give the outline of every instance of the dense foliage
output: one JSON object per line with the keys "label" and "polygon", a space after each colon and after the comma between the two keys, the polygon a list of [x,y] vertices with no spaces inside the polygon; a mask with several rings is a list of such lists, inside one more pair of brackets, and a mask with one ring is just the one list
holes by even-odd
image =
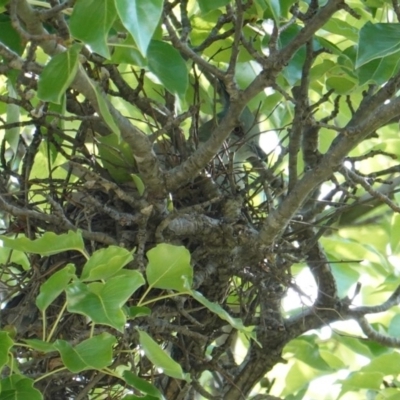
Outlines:
{"label": "dense foliage", "polygon": [[400,182],[398,125],[400,118],[400,6],[396,0],[307,1],[279,0],[0,0],[0,156],[1,270],[0,399],[278,399],[395,399],[400,397],[399,348],[400,254],[400,221],[396,195]]}

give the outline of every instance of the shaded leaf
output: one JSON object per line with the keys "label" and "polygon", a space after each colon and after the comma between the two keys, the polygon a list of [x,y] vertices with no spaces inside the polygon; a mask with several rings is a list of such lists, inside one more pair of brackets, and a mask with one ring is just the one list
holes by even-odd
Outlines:
{"label": "shaded leaf", "polygon": [[66,288],[68,284],[75,275],[75,265],[69,264],[59,271],[55,272],[46,282],[42,284],[40,288],[40,292],[36,299],[36,304],[39,309],[43,312]]}
{"label": "shaded leaf", "polygon": [[77,44],[74,44],[65,52],[55,55],[46,65],[41,73],[39,78],[37,95],[41,100],[60,104],[62,97],[74,79],[79,66],[79,53],[81,49],[81,45]]}
{"label": "shaded leaf", "polygon": [[375,59],[391,55],[399,51],[400,49],[400,43],[399,39],[400,35],[400,24],[396,23],[378,23],[374,24],[369,21],[360,29],[356,65],[356,69],[368,62]]}
{"label": "shaded leaf", "polygon": [[127,316],[130,318],[136,318],[138,317],[151,315],[151,309],[147,307],[143,306],[132,306],[127,309]]}
{"label": "shaded leaf", "polygon": [[[15,52],[20,55],[23,53],[25,46],[25,42],[13,27],[11,21],[10,16],[6,14],[0,14],[0,42],[4,44],[8,47]],[[9,0],[5,0],[7,1],[0,2],[0,7],[8,3]]]}
{"label": "shaded leaf", "polygon": [[57,350],[53,343],[49,343],[38,339],[24,339],[24,341],[27,345],[33,349],[43,353],[53,352]]}
{"label": "shaded leaf", "polygon": [[262,9],[266,11],[268,10],[269,17],[272,17],[276,23],[278,27],[279,25],[281,13],[281,8],[280,1],[278,0],[257,0],[257,2]]}
{"label": "shaded leaf", "polygon": [[363,85],[369,82],[372,82],[381,85],[388,81],[393,74],[398,70],[400,52],[397,52],[386,57],[375,59],[369,62],[362,65],[358,70],[359,84]]}
{"label": "shaded leaf", "polygon": [[183,97],[185,95],[188,85],[188,73],[185,62],[179,52],[169,44],[161,41],[152,40],[149,46],[147,55],[148,59],[149,70],[157,76],[157,77],[166,88],[170,92]]}
{"label": "shaded leaf", "polygon": [[230,3],[230,0],[212,0],[214,1],[206,0],[198,0],[198,2],[201,12],[205,14],[212,10],[220,8],[225,6]]}
{"label": "shaded leaf", "polygon": [[130,146],[125,141],[121,141],[119,136],[116,134],[111,134],[106,136],[98,138],[98,148],[102,163],[107,170],[117,183],[123,183],[131,181],[130,171],[135,167],[135,161]]}
{"label": "shaded leaf", "polygon": [[211,302],[200,293],[192,290],[190,293],[192,297],[202,304],[211,311],[216,314],[222,319],[229,323],[233,328],[243,331],[247,334],[246,328],[245,328],[241,319],[239,318],[234,318],[230,316],[228,312],[223,309],[219,304]]}
{"label": "shaded leaf", "polygon": [[183,373],[181,366],[175,361],[163,350],[159,346],[145,331],[138,330],[139,334],[139,339],[141,347],[150,361],[158,368],[161,368],[166,375],[179,379],[183,380],[190,381],[189,375]]}
{"label": "shaded leaf", "polygon": [[1,400],[42,400],[43,398],[42,394],[38,390],[33,387],[34,381],[21,375],[14,374],[7,378],[1,380],[0,382],[1,392],[0,396]]}
{"label": "shaded leaf", "polygon": [[98,103],[99,109],[100,114],[104,121],[106,123],[113,133],[119,136],[120,132],[119,128],[115,122],[113,116],[112,116],[108,107],[108,104],[102,92],[98,86],[97,84],[90,80],[88,80],[88,82],[92,87],[92,88],[95,93],[96,99]]}
{"label": "shaded leaf", "polygon": [[124,370],[123,376],[124,380],[130,385],[143,393],[148,394],[158,399],[163,399],[163,397],[160,391],[154,386],[147,381],[139,377],[131,372],[126,370],[125,372]]}
{"label": "shaded leaf", "polygon": [[114,52],[112,54],[110,63],[121,64],[126,64],[135,65],[143,68],[147,67],[147,61],[140,52],[138,48],[131,35],[129,35],[126,39],[120,42],[113,44],[114,48]]}

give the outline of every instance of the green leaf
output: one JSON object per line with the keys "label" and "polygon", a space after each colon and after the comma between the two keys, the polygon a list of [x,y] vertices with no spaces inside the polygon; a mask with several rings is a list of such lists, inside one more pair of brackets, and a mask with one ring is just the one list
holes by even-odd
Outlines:
{"label": "green leaf", "polygon": [[363,367],[360,371],[363,372],[374,372],[378,371],[384,375],[393,375],[397,376],[398,374],[400,362],[400,353],[393,351],[392,352],[385,354],[379,356],[372,359],[369,364]]}
{"label": "green leaf", "polygon": [[41,100],[60,104],[63,96],[75,77],[79,64],[79,53],[81,49],[81,45],[77,44],[73,44],[68,50],[53,57],[46,65],[41,73],[39,78],[37,95]]}
{"label": "green leaf", "polygon": [[31,348],[40,352],[45,353],[53,352],[57,350],[53,343],[49,343],[38,339],[24,339],[23,341]]}
{"label": "green leaf", "polygon": [[296,362],[292,364],[289,370],[285,375],[285,384],[283,390],[281,394],[282,398],[287,399],[287,395],[306,389],[307,389],[311,381],[317,377],[323,375],[320,371],[316,371],[309,366],[301,362]]}
{"label": "green leaf", "polygon": [[142,196],[145,190],[145,186],[143,182],[139,176],[140,175],[135,174],[131,174],[131,177],[140,195]]}
{"label": "green leaf", "polygon": [[398,314],[394,316],[390,322],[388,329],[388,334],[391,336],[398,338],[400,337],[400,315]]}
{"label": "green leaf", "polygon": [[321,356],[326,363],[333,369],[337,371],[337,370],[342,369],[347,367],[347,365],[346,361],[333,353],[331,351],[319,349]]}
{"label": "green leaf", "polygon": [[120,140],[120,137],[116,134],[111,134],[106,136],[97,138],[99,152],[102,163],[114,180],[118,183],[123,183],[131,181],[130,171],[135,168],[135,161],[130,146],[124,141]]}
{"label": "green leaf", "polygon": [[262,10],[264,10],[264,14],[265,18],[268,14],[268,18],[272,18],[276,23],[279,27],[280,18],[281,14],[281,8],[280,1],[278,0],[257,0],[258,5],[261,6]]}
{"label": "green leaf", "polygon": [[230,0],[212,0],[214,1],[206,0],[198,0],[198,2],[201,12],[204,14],[208,13],[208,12],[225,6],[230,3]]}
{"label": "green leaf", "polygon": [[[5,14],[0,14],[0,42],[4,44],[19,55],[22,55],[25,47],[25,42],[17,32],[12,26],[10,16]],[[9,0],[5,1],[2,2],[6,4]],[[0,8],[3,4],[0,1]]]}
{"label": "green leaf", "polygon": [[352,79],[347,75],[346,76],[343,72],[342,76],[334,76],[330,77],[326,80],[326,84],[327,88],[335,90],[336,93],[344,95],[348,94],[355,89],[357,85],[357,81]]}
{"label": "green leaf", "polygon": [[216,314],[222,319],[229,323],[232,327],[238,330],[242,331],[246,334],[248,334],[248,330],[244,326],[242,320],[239,318],[234,318],[230,316],[228,312],[223,309],[219,304],[211,302],[207,299],[200,293],[196,291],[192,290],[190,293],[192,297],[202,304],[211,311]]}
{"label": "green leaf", "polygon": [[117,15],[114,3],[114,0],[78,0],[74,6],[69,25],[72,36],[90,46],[93,51],[106,58],[110,58],[110,54],[107,42],[107,36]]}
{"label": "green leaf", "polygon": [[190,253],[184,246],[178,246],[162,243],[147,252],[147,257],[149,261],[146,270],[147,281],[151,287],[163,289],[169,289],[184,292],[192,285],[193,277],[193,269],[190,264]]}
{"label": "green leaf", "polygon": [[147,50],[150,42],[160,20],[163,7],[163,0],[116,0],[115,4],[122,23],[134,39],[142,55],[146,57]]}
{"label": "green leaf", "polygon": [[0,240],[3,242],[3,246],[17,250],[30,253],[38,254],[46,256],[57,254],[64,251],[73,250],[83,252],[84,248],[83,238],[79,232],[70,231],[66,234],[57,235],[52,232],[45,232],[41,238],[35,240],[31,240],[25,237],[13,239],[6,236],[0,236]]}
{"label": "green leaf", "polygon": [[38,390],[33,387],[34,381],[21,375],[14,374],[7,378],[1,380],[0,383],[1,392],[0,397],[1,400],[43,400],[43,396]]}
{"label": "green leaf", "polygon": [[337,18],[330,18],[324,25],[323,29],[331,33],[342,36],[351,41],[357,44],[359,36],[358,33],[359,33],[358,29],[344,20]]}
{"label": "green leaf", "polygon": [[399,39],[400,35],[400,23],[378,23],[374,24],[368,21],[361,29],[359,35],[359,40],[356,65],[357,68],[372,60],[383,57],[388,56],[397,52],[400,50],[400,43]]}
{"label": "green leaf", "polygon": [[133,319],[134,318],[151,315],[151,309],[147,307],[143,306],[130,306],[126,311],[128,317]]}
{"label": "green leaf", "polygon": [[380,372],[375,371],[373,372],[354,372],[348,377],[344,380],[339,380],[342,384],[344,390],[351,390],[368,389],[379,390],[383,380],[384,374]]}
{"label": "green leaf", "polygon": [[115,337],[106,332],[86,340],[74,347],[66,341],[62,340],[57,340],[54,345],[56,349],[60,352],[62,360],[66,367],[72,372],[77,373],[84,370],[92,369],[99,370],[108,366],[112,363],[113,357],[113,346],[117,341]]}
{"label": "green leaf", "polygon": [[394,213],[391,219],[390,243],[392,254],[396,254],[400,244],[400,215],[396,213]]}
{"label": "green leaf", "polygon": [[127,39],[112,44],[114,48],[111,58],[110,63],[115,64],[127,64],[134,65],[138,66],[142,68],[147,68],[147,60],[143,57],[138,48],[131,35],[128,35]]}
{"label": "green leaf", "polygon": [[110,247],[97,250],[89,259],[84,266],[81,277],[81,281],[85,281],[106,280],[117,273],[133,259],[132,254],[125,249],[117,246],[108,246]]}
{"label": "green leaf", "polygon": [[369,82],[372,82],[381,85],[388,81],[398,69],[399,60],[400,56],[400,52],[397,52],[386,57],[375,59],[369,62],[364,64],[358,69],[359,85],[363,85]]}
{"label": "green leaf", "polygon": [[176,362],[163,350],[159,346],[145,331],[138,330],[139,334],[139,341],[142,349],[146,355],[148,359],[152,362],[155,367],[161,368],[166,375],[189,382],[190,378],[188,374],[184,374],[180,365]]}
{"label": "green leaf", "polygon": [[[12,155],[13,161],[11,167],[12,170],[17,171],[19,167],[20,162],[24,154],[25,153],[19,154],[18,150],[20,138],[20,128],[17,126],[12,128],[7,129],[4,137],[7,143],[9,144]],[[7,124],[20,123],[20,108],[18,105],[9,103],[11,104],[7,104]],[[18,97],[17,93],[14,88],[14,87],[9,79],[7,82],[8,95],[12,98],[17,99]]]}
{"label": "green leaf", "polygon": [[147,56],[148,60],[149,70],[157,76],[157,77],[166,88],[169,91],[174,94],[178,94],[179,96],[184,97],[188,86],[188,73],[185,62],[179,52],[173,47],[167,43],[155,40],[152,40],[149,46]]}
{"label": "green leaf", "polygon": [[69,264],[59,271],[55,272],[46,282],[42,284],[40,288],[40,292],[36,299],[36,304],[39,309],[43,312],[66,288],[68,284],[75,275],[75,267],[73,264]]}
{"label": "green leaf", "polygon": [[123,377],[127,384],[142,392],[143,393],[148,394],[158,399],[163,399],[163,397],[160,391],[154,386],[147,381],[141,378],[134,374],[130,371],[126,370],[123,374]]}
{"label": "green leaf", "polygon": [[[295,85],[298,80],[301,79],[302,73],[303,64],[306,56],[304,46],[295,53],[282,73],[285,78],[290,85]],[[300,30],[300,26],[293,25],[286,30],[281,33],[279,40],[280,48],[283,48],[289,44],[297,35]],[[269,37],[266,35],[263,41],[268,46]]]}
{"label": "green leaf", "polygon": [[80,282],[76,282],[69,285],[66,290],[67,296],[67,305],[68,311],[78,313],[89,317],[94,323],[107,325],[111,326],[120,331],[123,331],[126,321],[126,317],[122,307],[136,290],[145,283],[144,279],[138,271],[127,270],[123,270],[116,275],[108,279],[106,283],[97,282],[86,285]]}
{"label": "green leaf", "polygon": [[0,368],[7,364],[8,358],[8,354],[10,350],[14,343],[7,332],[3,331],[0,331]]}
{"label": "green leaf", "polygon": [[88,80],[88,82],[92,87],[92,88],[95,93],[96,99],[98,103],[99,108],[99,112],[101,116],[112,132],[118,136],[120,135],[120,131],[119,128],[115,122],[114,119],[109,110],[107,101],[106,101],[104,96],[102,92],[96,83],[91,80]]}
{"label": "green leaf", "polygon": [[[336,281],[338,291],[338,295],[342,297],[347,296],[348,292],[353,285],[359,281],[360,274],[357,270],[357,268],[352,268],[352,266],[348,264],[344,263],[333,263],[331,267],[332,268],[332,272]],[[331,257],[331,261],[334,261]],[[340,261],[339,259],[336,261]]]}
{"label": "green leaf", "polygon": [[316,335],[307,335],[309,336],[304,336],[297,339],[293,340],[286,346],[285,350],[293,353],[295,358],[302,361],[310,366],[315,369],[323,371],[331,371],[332,369],[321,356],[319,350],[318,346],[316,342],[318,338]]}

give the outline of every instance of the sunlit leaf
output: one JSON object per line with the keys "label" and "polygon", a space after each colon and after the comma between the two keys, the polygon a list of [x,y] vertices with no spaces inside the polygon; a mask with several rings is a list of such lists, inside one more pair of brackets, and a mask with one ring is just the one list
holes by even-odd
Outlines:
{"label": "sunlit leaf", "polygon": [[47,255],[51,255],[70,250],[84,251],[84,245],[82,237],[79,232],[69,231],[69,233],[58,235],[52,232],[45,232],[39,239],[31,240],[25,237],[21,237],[14,239],[4,236],[0,236],[0,240],[3,242],[3,246],[17,250],[36,254]]}
{"label": "sunlit leaf", "polygon": [[382,382],[384,375],[383,373],[376,371],[372,372],[355,372],[351,374],[344,380],[340,380],[343,385],[343,391],[351,390],[370,389],[378,390]]}
{"label": "sunlit leaf", "polygon": [[371,360],[369,364],[365,366],[360,370],[363,372],[374,372],[378,371],[384,375],[398,375],[398,367],[400,364],[400,354],[394,351],[389,353],[381,355]]}
{"label": "sunlit leaf", "polygon": [[68,311],[78,313],[89,317],[94,323],[107,325],[111,326],[120,331],[122,331],[126,322],[126,316],[122,308],[127,301],[138,288],[144,284],[144,279],[138,271],[124,270],[109,278],[106,283],[96,282],[86,285],[80,282],[75,282],[69,285],[66,290],[67,296],[67,307]]}
{"label": "sunlit leaf", "polygon": [[147,257],[149,261],[146,271],[147,280],[150,286],[163,289],[171,289],[179,291],[187,291],[186,281],[190,287],[193,279],[193,269],[190,264],[190,253],[184,246],[176,246],[162,243],[147,252]]}
{"label": "sunlit leaf", "polygon": [[0,368],[4,366],[7,362],[8,360],[9,352],[14,343],[13,342],[8,333],[4,331],[0,331]]}

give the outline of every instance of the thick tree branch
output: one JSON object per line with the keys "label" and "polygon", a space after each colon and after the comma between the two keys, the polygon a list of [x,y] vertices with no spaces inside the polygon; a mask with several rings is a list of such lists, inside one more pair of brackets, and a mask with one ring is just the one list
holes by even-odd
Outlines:
{"label": "thick tree branch", "polygon": [[313,169],[305,173],[304,177],[299,181],[288,196],[283,201],[279,208],[268,216],[260,233],[260,240],[266,245],[271,245],[278,234],[282,232],[312,191],[323,181],[329,179],[333,172],[339,168],[344,159],[353,148],[371,133],[378,129],[395,116],[400,115],[400,98],[395,98],[387,104],[383,104],[372,113],[367,109],[362,120],[359,114],[354,118],[360,122],[355,126],[352,119],[343,130],[343,133],[336,138],[328,151],[322,158],[318,165]]}

